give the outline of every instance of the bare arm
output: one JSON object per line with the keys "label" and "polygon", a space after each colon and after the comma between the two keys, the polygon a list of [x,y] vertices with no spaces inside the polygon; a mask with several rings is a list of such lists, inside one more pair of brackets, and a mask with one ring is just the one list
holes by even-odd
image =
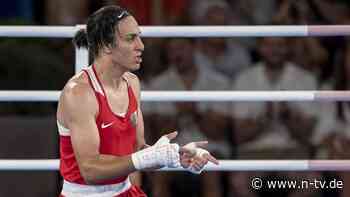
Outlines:
{"label": "bare arm", "polygon": [[[144,136],[144,124],[142,112],[141,107],[140,96],[141,92],[140,87],[140,83],[137,77],[130,74],[133,77],[127,77],[132,79],[130,80],[133,91],[135,91],[135,95],[137,100],[138,107],[137,112],[137,121],[136,130],[137,146],[137,150],[143,149],[148,147],[149,145],[146,144]],[[136,172],[131,175],[131,179],[133,183],[137,185],[141,185],[142,184],[141,173],[137,172]]]}
{"label": "bare arm", "polygon": [[265,104],[265,111],[261,114],[260,114],[256,117],[245,117],[237,118],[239,117],[234,118],[234,139],[238,145],[239,144],[240,144],[248,142],[257,138],[264,134],[265,129],[271,124],[272,117],[274,112],[273,111],[273,105],[270,101]]}
{"label": "bare arm", "polygon": [[130,155],[120,157],[109,155],[100,154],[99,149],[100,141],[97,126],[95,122],[95,116],[98,109],[94,94],[88,85],[79,84],[72,82],[71,86],[68,85],[63,92],[60,102],[63,109],[63,113],[65,118],[65,123],[71,131],[71,139],[76,159],[78,163],[81,174],[87,183],[94,183],[99,181],[127,175],[135,170]]}
{"label": "bare arm", "polygon": [[[180,164],[187,167],[192,164],[194,171],[198,171],[202,169],[206,165],[208,161],[218,164],[218,162],[215,157],[214,157],[208,152],[204,150],[199,150],[198,148],[202,146],[208,142],[193,142],[179,148],[180,156]],[[132,87],[135,92],[135,96],[137,97],[138,105],[138,111],[137,134],[137,140],[138,148],[141,149],[150,146],[146,144],[144,137],[144,124],[142,114],[140,107],[140,84],[139,80],[136,75],[129,73],[126,74]],[[177,132],[172,132],[172,133],[165,135],[170,140],[174,139],[177,135]],[[157,143],[162,144],[158,139]],[[152,169],[162,167],[158,166]],[[193,150],[197,148],[198,150],[197,151]]]}
{"label": "bare arm", "polygon": [[234,129],[235,127],[234,134],[234,139],[238,145],[253,140],[258,137],[265,132],[263,132],[263,131],[268,123],[267,124],[267,120],[263,118],[259,119],[252,118],[246,119],[235,119],[234,124]]}
{"label": "bare arm", "polygon": [[139,150],[147,147],[150,146],[146,144],[144,136],[144,123],[143,116],[141,108],[141,103],[140,99],[141,97],[140,82],[136,75],[129,73],[127,73],[125,74],[135,94],[135,96],[137,100],[138,105],[137,114],[137,124],[136,128],[137,138],[137,150]]}
{"label": "bare arm", "polygon": [[309,37],[311,38],[307,38],[303,39],[303,45],[305,48],[306,55],[308,58],[308,64],[318,67],[320,67],[325,64],[328,61],[329,55],[327,51],[316,38],[315,38]]}
{"label": "bare arm", "polygon": [[312,143],[310,141],[316,124],[316,119],[314,116],[308,115],[300,111],[288,106],[286,103],[280,103],[281,107],[280,117],[290,133],[294,138],[298,140],[302,143],[308,145]]}

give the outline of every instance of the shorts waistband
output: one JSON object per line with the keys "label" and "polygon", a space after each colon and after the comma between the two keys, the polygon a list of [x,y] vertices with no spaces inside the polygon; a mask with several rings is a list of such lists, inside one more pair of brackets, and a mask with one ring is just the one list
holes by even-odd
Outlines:
{"label": "shorts waistband", "polygon": [[126,191],[131,187],[130,181],[128,176],[123,182],[115,184],[105,185],[85,185],[74,183],[69,182],[65,180],[63,182],[62,194],[66,197],[107,197],[116,196]]}

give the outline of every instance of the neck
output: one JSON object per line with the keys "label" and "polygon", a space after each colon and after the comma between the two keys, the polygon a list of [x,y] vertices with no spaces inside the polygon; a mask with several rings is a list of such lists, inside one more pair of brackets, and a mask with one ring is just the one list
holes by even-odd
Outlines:
{"label": "neck", "polygon": [[118,88],[122,80],[122,75],[127,71],[124,69],[122,69],[122,67],[112,63],[111,58],[101,57],[95,60],[93,64],[95,67],[96,73],[98,76],[101,82],[104,86],[115,88]]}

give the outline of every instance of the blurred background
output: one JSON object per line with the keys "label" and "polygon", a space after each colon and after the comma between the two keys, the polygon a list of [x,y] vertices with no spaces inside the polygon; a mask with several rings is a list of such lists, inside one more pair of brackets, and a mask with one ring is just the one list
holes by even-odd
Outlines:
{"label": "blurred background", "polygon": [[[350,38],[339,36],[335,37],[274,38],[194,38],[190,39],[174,38],[168,39],[144,38],[145,50],[141,69],[136,73],[141,79],[143,90],[346,90],[350,89]],[[180,132],[177,141],[181,144],[194,140],[210,140],[208,148],[218,159],[350,159],[350,105],[346,102],[309,103],[299,102],[186,102],[168,103],[144,102],[142,108],[144,113],[146,138],[150,144],[167,131],[176,129]],[[344,0],[143,0],[10,0],[0,2],[0,25],[69,25],[84,24],[90,14],[105,5],[117,4],[129,9],[141,25],[313,25],[350,24],[350,1]],[[346,172],[203,172],[200,177],[184,172],[149,172],[142,174],[142,187],[149,196],[160,197],[186,196],[191,197],[253,197],[274,196],[303,197],[330,196],[343,197],[350,196],[350,174]],[[66,82],[74,73],[74,48],[70,39],[24,38],[1,38],[0,39],[0,90],[61,90]],[[59,157],[58,140],[55,117],[57,102],[0,102],[0,159],[54,159]],[[28,171],[0,171],[0,196],[31,196],[36,197],[57,196],[61,188],[61,178],[58,172]],[[250,186],[250,179],[257,176],[272,180],[331,180],[335,178],[344,182],[344,188],[331,190],[253,190]]]}

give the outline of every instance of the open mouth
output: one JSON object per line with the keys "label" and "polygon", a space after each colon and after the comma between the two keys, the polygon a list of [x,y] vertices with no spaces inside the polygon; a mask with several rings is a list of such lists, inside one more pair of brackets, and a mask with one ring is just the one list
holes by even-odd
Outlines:
{"label": "open mouth", "polygon": [[141,63],[142,62],[142,58],[141,57],[137,57],[136,60],[137,63]]}
{"label": "open mouth", "polygon": [[142,61],[142,58],[141,55],[136,57],[136,61],[139,65]]}

